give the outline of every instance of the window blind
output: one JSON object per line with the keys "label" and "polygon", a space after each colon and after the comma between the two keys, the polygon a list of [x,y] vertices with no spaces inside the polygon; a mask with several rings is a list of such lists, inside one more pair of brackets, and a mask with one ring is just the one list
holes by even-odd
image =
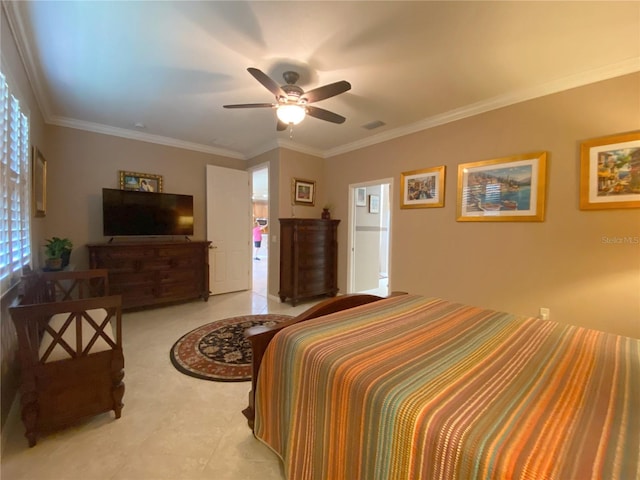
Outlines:
{"label": "window blind", "polygon": [[21,110],[19,99],[11,94],[5,76],[0,72],[0,125],[1,129],[0,144],[1,159],[0,164],[0,278],[0,291],[4,291],[17,279],[23,266],[31,263],[29,163],[29,119]]}

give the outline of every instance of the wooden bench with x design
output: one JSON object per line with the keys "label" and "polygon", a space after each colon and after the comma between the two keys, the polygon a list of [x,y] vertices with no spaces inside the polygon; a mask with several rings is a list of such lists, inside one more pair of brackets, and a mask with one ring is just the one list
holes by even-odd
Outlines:
{"label": "wooden bench with x design", "polygon": [[35,446],[39,433],[68,426],[83,418],[113,410],[116,418],[120,418],[124,391],[124,359],[122,345],[121,296],[108,296],[108,283],[107,270],[99,269],[76,272],[57,272],[29,273],[22,278],[23,293],[16,304],[9,309],[18,337],[18,354],[21,370],[21,415],[26,431],[25,435],[30,446]]}

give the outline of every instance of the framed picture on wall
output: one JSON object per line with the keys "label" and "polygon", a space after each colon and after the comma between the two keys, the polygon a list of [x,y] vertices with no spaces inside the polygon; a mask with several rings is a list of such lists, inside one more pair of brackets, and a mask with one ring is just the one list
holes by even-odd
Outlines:
{"label": "framed picture on wall", "polygon": [[301,205],[314,206],[315,200],[315,188],[316,182],[314,181],[293,178],[292,181],[292,203],[296,205]]}
{"label": "framed picture on wall", "polygon": [[32,149],[32,189],[33,215],[36,217],[44,217],[46,214],[46,183],[47,165],[46,160],[39,149],[35,145]]}
{"label": "framed picture on wall", "polygon": [[119,181],[120,189],[137,191],[158,192],[163,192],[163,177],[159,175],[143,173],[123,171],[119,171]]}
{"label": "framed picture on wall", "polygon": [[355,188],[355,205],[358,206],[366,206],[367,204],[366,191],[366,187],[359,187]]}
{"label": "framed picture on wall", "polygon": [[580,209],[586,210],[601,209],[640,208],[640,131],[592,139],[581,143]]}
{"label": "framed picture on wall", "polygon": [[373,195],[369,195],[369,213],[378,214],[380,211],[380,197],[381,196],[372,194]]}
{"label": "framed picture on wall", "polygon": [[439,166],[416,170],[401,173],[401,198],[400,207],[404,209],[415,208],[444,207],[445,166]]}
{"label": "framed picture on wall", "polygon": [[457,221],[544,221],[546,170],[547,155],[545,151],[458,165],[458,182]]}

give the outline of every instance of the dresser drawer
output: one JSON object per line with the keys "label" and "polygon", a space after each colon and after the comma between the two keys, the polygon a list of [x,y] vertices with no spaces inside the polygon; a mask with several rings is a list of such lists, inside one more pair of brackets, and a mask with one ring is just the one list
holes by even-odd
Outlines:
{"label": "dresser drawer", "polygon": [[298,282],[301,284],[313,282],[323,281],[328,277],[326,273],[323,269],[315,268],[300,268],[298,271]]}
{"label": "dresser drawer", "polygon": [[107,268],[109,272],[109,284],[111,293],[123,295],[123,308],[135,308],[149,306],[154,306],[179,300],[194,299],[200,297],[206,300],[209,296],[208,259],[208,250],[209,242],[202,241],[184,242],[137,242],[88,245],[91,268]]}
{"label": "dresser drawer", "polygon": [[164,272],[159,272],[158,277],[160,284],[167,285],[165,284],[182,283],[192,284],[198,281],[199,276],[198,271],[191,269],[174,269]]}
{"label": "dresser drawer", "polygon": [[310,229],[301,229],[297,231],[296,239],[299,241],[307,243],[325,243],[332,238],[331,232],[327,232],[326,230]]}
{"label": "dresser drawer", "polygon": [[173,284],[168,284],[160,286],[157,291],[157,296],[163,298],[192,298],[200,296],[200,290],[192,283],[175,283]]}
{"label": "dresser drawer", "polygon": [[324,269],[327,264],[327,260],[326,256],[321,254],[322,252],[320,253],[305,255],[298,259],[298,265],[299,269],[305,269],[309,268]]}
{"label": "dresser drawer", "polygon": [[315,281],[308,281],[304,283],[299,285],[298,290],[298,296],[308,296],[324,294],[328,293],[330,289],[327,285],[324,279],[315,279]]}
{"label": "dresser drawer", "polygon": [[189,245],[185,245],[183,246],[166,248],[168,247],[159,247],[157,250],[157,256],[162,257],[169,257],[173,258],[184,257],[196,257],[199,253],[200,248],[195,248]]}
{"label": "dresser drawer", "polygon": [[110,270],[109,275],[110,291],[114,292],[114,288],[126,288],[138,285],[153,285],[156,281],[157,273],[150,271],[122,272]]}
{"label": "dresser drawer", "polygon": [[122,296],[122,305],[129,307],[147,303],[155,297],[157,292],[157,289],[154,283],[146,283],[142,284],[117,284],[110,289],[111,294]]}
{"label": "dresser drawer", "polygon": [[156,256],[156,251],[152,248],[139,248],[135,248],[127,249],[107,248],[97,251],[96,253],[103,262],[108,263],[112,261],[140,260]]}

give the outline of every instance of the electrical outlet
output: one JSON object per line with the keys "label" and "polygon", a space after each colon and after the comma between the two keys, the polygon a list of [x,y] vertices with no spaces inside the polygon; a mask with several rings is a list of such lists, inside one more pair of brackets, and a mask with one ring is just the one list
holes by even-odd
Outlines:
{"label": "electrical outlet", "polygon": [[550,308],[540,307],[539,312],[539,318],[543,320],[549,320],[550,318]]}

